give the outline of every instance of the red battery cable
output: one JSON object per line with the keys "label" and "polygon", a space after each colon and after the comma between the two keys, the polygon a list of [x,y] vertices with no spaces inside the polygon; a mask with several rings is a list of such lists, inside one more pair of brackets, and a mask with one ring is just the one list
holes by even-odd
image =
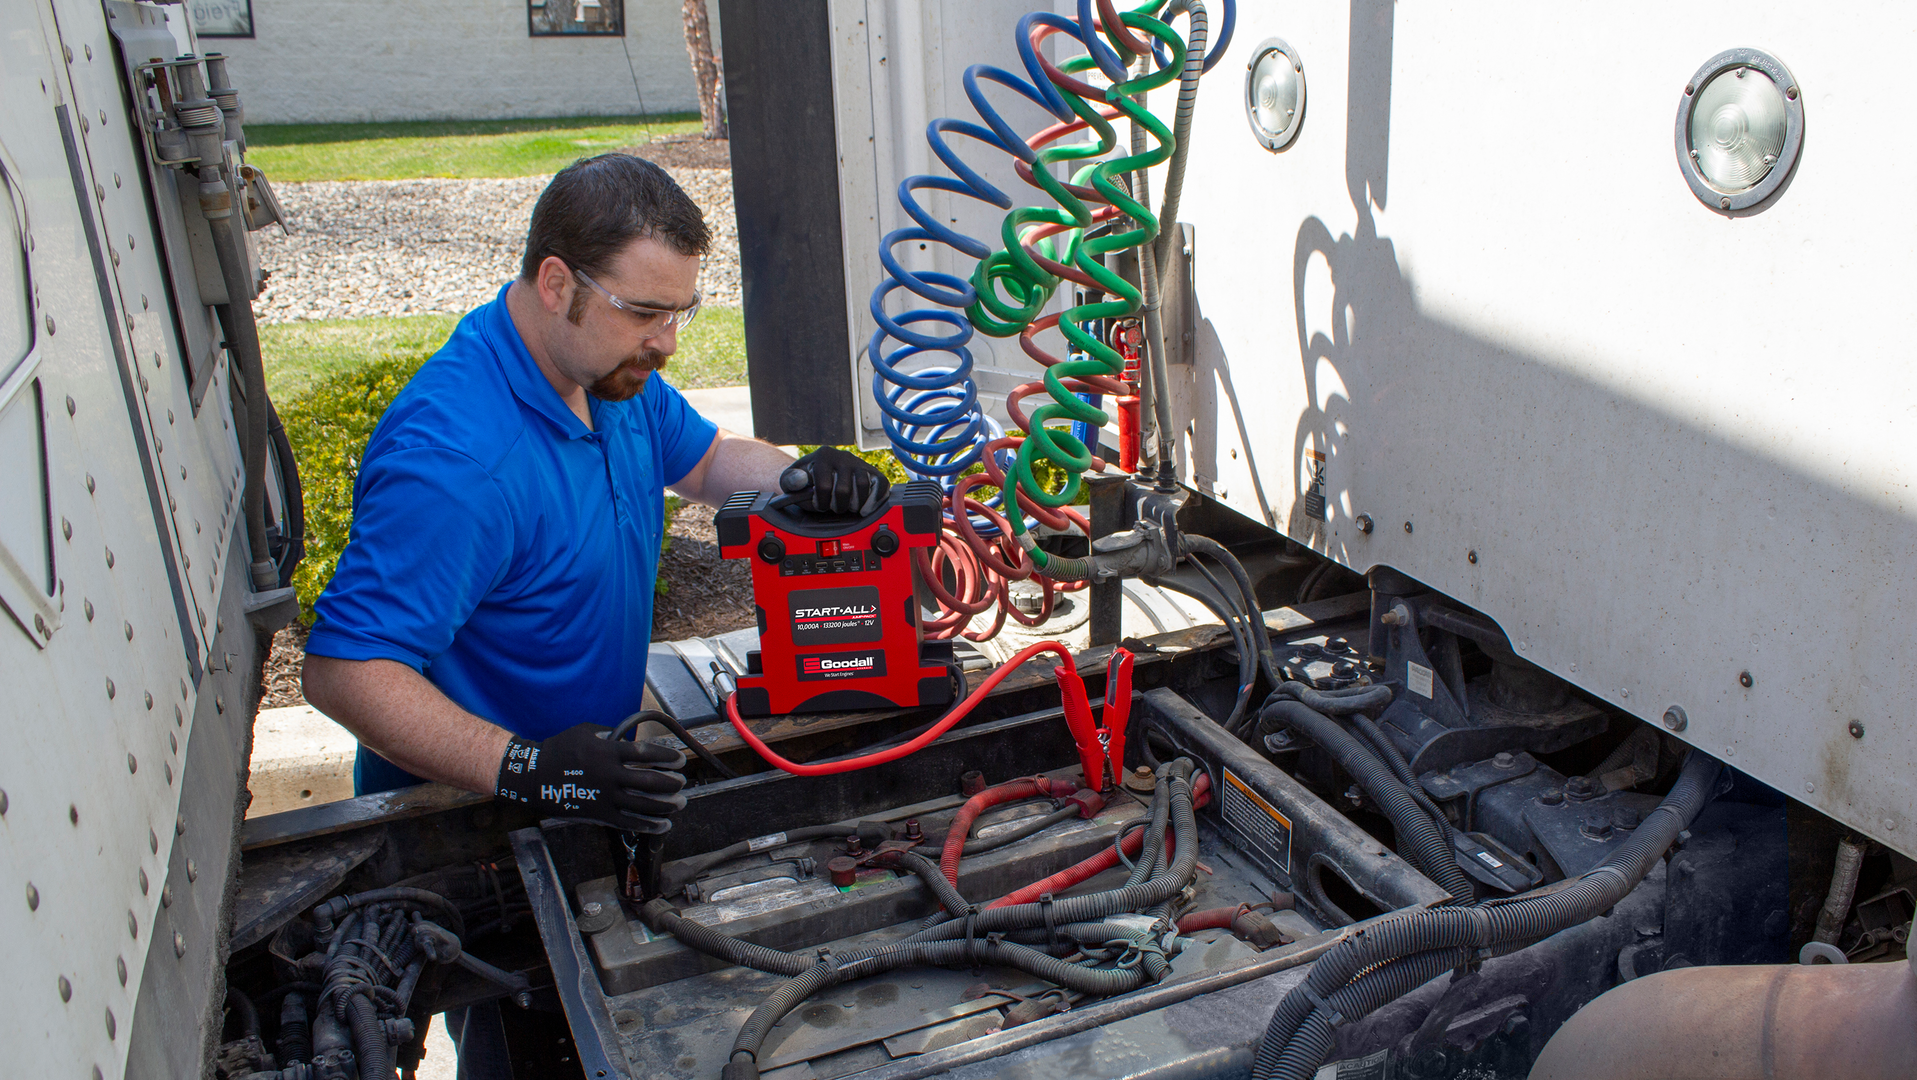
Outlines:
{"label": "red battery cable", "polygon": [[794,763],[778,754],[747,726],[737,709],[736,694],[726,697],[726,713],[742,740],[770,764],[788,773],[804,776],[830,775],[858,770],[894,761],[916,752],[933,742],[961,720],[1011,672],[1041,652],[1052,652],[1062,660],[1055,673],[1059,677],[1078,678],[1071,652],[1058,641],[1044,640],[1030,645],[1007,660],[931,728],[915,739],[896,747],[857,757],[816,764]]}

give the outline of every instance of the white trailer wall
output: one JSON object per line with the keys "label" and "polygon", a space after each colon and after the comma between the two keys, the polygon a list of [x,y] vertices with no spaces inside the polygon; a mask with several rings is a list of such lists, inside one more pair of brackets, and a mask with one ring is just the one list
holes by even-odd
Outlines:
{"label": "white trailer wall", "polygon": [[[1246,0],[1230,50],[1200,91],[1181,218],[1193,225],[1197,314],[1192,355],[1171,370],[1187,482],[1357,570],[1389,565],[1496,618],[1521,655],[1653,725],[1681,707],[1684,739],[1895,848],[1917,853],[1917,730],[1905,719],[1917,665],[1895,613],[1917,608],[1917,441],[1908,288],[1917,278],[1917,210],[1895,185],[1917,168],[1917,148],[1882,134],[1886,103],[1901,100],[1903,45],[1917,35],[1917,8],[1879,3],[1832,14],[1769,1],[1721,10],[1633,2],[1588,12],[1536,5],[1283,4]],[[1010,23],[952,17],[932,25],[896,18],[838,44],[853,63],[840,62],[841,100],[871,99],[872,150],[841,131],[851,317],[864,335],[876,260],[860,263],[877,225],[897,220],[893,178],[924,151],[923,114],[879,107],[920,100],[901,84],[924,78],[932,114],[974,119],[949,75],[980,59],[1006,63]],[[1673,133],[1686,82],[1707,59],[1737,46],[1765,49],[1791,66],[1807,115],[1801,161],[1770,205],[1728,215],[1698,202],[1680,173]],[[1302,57],[1310,92],[1301,134],[1283,154],[1265,151],[1245,122],[1244,72],[1255,45],[1283,37]],[[1321,464],[1327,519],[1307,516],[1304,497]],[[966,160],[1003,167],[1002,153],[965,146]],[[1175,94],[1165,89],[1150,104],[1169,119]]]}

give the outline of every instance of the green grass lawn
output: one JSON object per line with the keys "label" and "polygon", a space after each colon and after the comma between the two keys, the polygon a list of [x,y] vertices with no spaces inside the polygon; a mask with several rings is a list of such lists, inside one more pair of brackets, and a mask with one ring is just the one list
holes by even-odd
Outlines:
{"label": "green grass lawn", "polygon": [[247,125],[248,161],[262,168],[272,181],[375,180],[425,178],[483,178],[539,175],[555,172],[578,158],[641,144],[656,136],[699,131],[698,114],[672,114],[648,117],[592,117],[482,121],[430,121],[369,124],[335,124]]}
{"label": "green grass lawn", "polygon": [[[277,401],[289,401],[302,396],[327,377],[362,362],[390,357],[426,356],[439,349],[461,316],[436,314],[402,317],[294,322],[259,327],[270,395]],[[738,308],[704,307],[690,328],[680,335],[678,349],[665,370],[674,386],[687,389],[745,385],[746,367],[742,314]]]}

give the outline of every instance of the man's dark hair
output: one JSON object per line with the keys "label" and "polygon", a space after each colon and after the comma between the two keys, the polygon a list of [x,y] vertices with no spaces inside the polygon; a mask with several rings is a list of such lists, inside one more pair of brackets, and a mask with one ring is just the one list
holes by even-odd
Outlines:
{"label": "man's dark hair", "polygon": [[710,248],[711,236],[698,206],[660,166],[629,154],[610,153],[574,162],[554,176],[533,210],[520,276],[532,282],[545,258],[556,255],[572,268],[595,278],[608,272],[613,259],[632,241],[657,238],[683,256],[704,256]]}

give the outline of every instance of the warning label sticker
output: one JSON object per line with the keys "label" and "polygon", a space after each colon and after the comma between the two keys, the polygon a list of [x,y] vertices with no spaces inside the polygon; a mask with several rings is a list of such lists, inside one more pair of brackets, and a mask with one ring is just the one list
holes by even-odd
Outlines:
{"label": "warning label sticker", "polygon": [[1410,691],[1428,699],[1433,696],[1433,679],[1434,673],[1431,668],[1412,662],[1407,662],[1407,686]]}
{"label": "warning label sticker", "polygon": [[1291,872],[1290,860],[1292,827],[1289,818],[1268,802],[1228,769],[1224,769],[1220,805],[1222,817],[1250,846],[1270,859],[1280,871],[1289,876]]}
{"label": "warning label sticker", "polygon": [[800,645],[834,644],[881,640],[880,591],[875,585],[858,587],[796,590],[789,594],[790,614],[793,642]]}

